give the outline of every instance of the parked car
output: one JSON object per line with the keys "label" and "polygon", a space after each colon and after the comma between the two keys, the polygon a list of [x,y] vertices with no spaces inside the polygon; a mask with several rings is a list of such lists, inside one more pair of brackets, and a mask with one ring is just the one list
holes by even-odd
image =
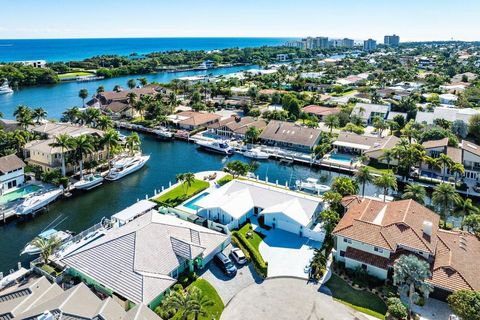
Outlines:
{"label": "parked car", "polygon": [[230,253],[230,255],[236,263],[242,265],[248,262],[247,261],[247,260],[244,253],[243,252],[240,248],[233,248]]}
{"label": "parked car", "polygon": [[233,277],[236,275],[237,269],[233,263],[226,255],[221,252],[215,255],[214,260],[215,264],[222,270],[222,272],[228,276]]}

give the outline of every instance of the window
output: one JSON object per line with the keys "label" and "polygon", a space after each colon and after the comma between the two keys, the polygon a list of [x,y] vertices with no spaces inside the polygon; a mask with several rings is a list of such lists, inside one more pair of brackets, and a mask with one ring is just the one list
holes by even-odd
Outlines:
{"label": "window", "polygon": [[345,251],[340,250],[342,251],[340,251],[340,256],[343,257],[345,256]]}
{"label": "window", "polygon": [[368,268],[366,264],[362,264],[361,266],[363,270],[367,270]]}
{"label": "window", "polygon": [[352,240],[350,239],[344,238],[343,241],[347,243],[352,244]]}
{"label": "window", "polygon": [[374,247],[374,251],[379,253],[383,253],[383,249],[378,247]]}

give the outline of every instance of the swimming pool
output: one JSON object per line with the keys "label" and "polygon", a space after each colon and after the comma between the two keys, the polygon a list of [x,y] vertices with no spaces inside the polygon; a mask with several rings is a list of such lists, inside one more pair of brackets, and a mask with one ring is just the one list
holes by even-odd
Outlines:
{"label": "swimming pool", "polygon": [[31,193],[34,193],[42,189],[42,187],[37,185],[33,185],[29,184],[31,185],[26,185],[15,190],[7,193],[1,196],[0,197],[0,205],[13,201],[14,201],[27,195]]}
{"label": "swimming pool", "polygon": [[183,206],[196,211],[196,210],[200,208],[196,205],[194,204],[197,202],[201,199],[205,197],[210,194],[207,192],[205,192],[185,203]]}
{"label": "swimming pool", "polygon": [[348,163],[350,164],[354,158],[354,157],[348,155],[336,154],[331,154],[329,158],[330,159],[336,161]]}

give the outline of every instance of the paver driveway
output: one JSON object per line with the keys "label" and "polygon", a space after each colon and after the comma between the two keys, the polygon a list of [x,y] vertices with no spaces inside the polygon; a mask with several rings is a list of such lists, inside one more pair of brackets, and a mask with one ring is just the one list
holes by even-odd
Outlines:
{"label": "paver driveway", "polygon": [[259,249],[262,256],[268,263],[268,277],[287,276],[292,276],[307,279],[309,274],[305,272],[305,268],[309,263],[314,253],[314,248],[319,248],[322,243],[315,242],[303,237],[281,230],[272,230],[266,231],[262,231],[266,236],[260,244]]}
{"label": "paver driveway", "polygon": [[291,278],[275,278],[266,280],[261,284],[253,284],[238,293],[226,306],[221,316],[221,320],[242,320],[246,319],[253,320],[290,320],[294,319],[303,320],[318,320],[322,319],[327,320],[368,320],[364,315],[342,304],[335,301],[330,297],[318,291],[318,286],[308,284],[303,280]]}

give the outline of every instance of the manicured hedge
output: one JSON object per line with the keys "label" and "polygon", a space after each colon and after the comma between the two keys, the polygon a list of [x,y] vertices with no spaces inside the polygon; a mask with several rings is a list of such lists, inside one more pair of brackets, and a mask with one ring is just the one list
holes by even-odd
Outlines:
{"label": "manicured hedge", "polygon": [[[245,256],[247,260],[247,261],[251,261],[251,257],[249,252],[245,247],[240,240],[239,241],[238,235],[232,233],[232,238],[231,236],[232,242],[236,247],[237,247],[241,249]],[[234,233],[236,233],[235,231]]]}
{"label": "manicured hedge", "polygon": [[237,237],[240,243],[246,248],[250,255],[252,259],[255,269],[259,275],[263,277],[264,278],[266,278],[267,274],[268,267],[268,263],[264,261],[264,260],[260,253],[254,247],[245,237],[245,236],[240,233],[234,231],[233,233],[232,231],[232,238]]}

